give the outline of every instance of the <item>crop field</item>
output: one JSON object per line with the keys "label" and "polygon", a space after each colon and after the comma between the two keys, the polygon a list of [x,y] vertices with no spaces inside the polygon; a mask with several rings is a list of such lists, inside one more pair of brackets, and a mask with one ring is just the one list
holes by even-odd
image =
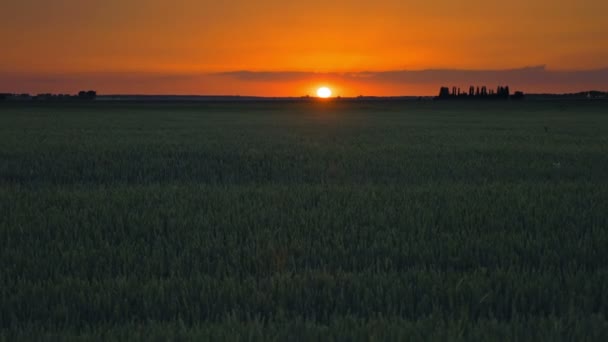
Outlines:
{"label": "crop field", "polygon": [[189,102],[157,103],[77,101],[62,103],[0,103],[0,340],[80,339],[127,340],[405,340],[409,341],[508,340],[608,340],[608,101],[439,102],[266,102],[238,103]]}

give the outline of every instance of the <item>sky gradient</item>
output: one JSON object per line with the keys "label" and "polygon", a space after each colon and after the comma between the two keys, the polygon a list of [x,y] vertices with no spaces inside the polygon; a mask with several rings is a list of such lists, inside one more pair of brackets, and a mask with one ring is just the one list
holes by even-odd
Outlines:
{"label": "sky gradient", "polygon": [[318,86],[329,84],[337,95],[433,95],[441,84],[466,87],[470,84],[486,84],[491,87],[508,83],[514,90],[563,92],[593,89],[608,90],[607,72],[608,64],[608,0],[558,1],[538,0],[533,2],[518,0],[503,2],[479,1],[426,1],[380,0],[319,1],[237,0],[220,2],[203,0],[164,1],[158,0],[55,1],[21,0],[4,4],[0,16],[0,38],[6,47],[0,55],[0,92],[74,92],[87,87],[103,93],[158,94],[208,94],[282,96],[312,95]]}

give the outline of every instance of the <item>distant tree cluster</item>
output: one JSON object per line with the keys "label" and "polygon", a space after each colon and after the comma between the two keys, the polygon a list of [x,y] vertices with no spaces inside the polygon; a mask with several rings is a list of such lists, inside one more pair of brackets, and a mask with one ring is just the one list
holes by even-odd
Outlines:
{"label": "distant tree cluster", "polygon": [[78,98],[87,100],[91,100],[95,99],[97,95],[96,91],[90,90],[88,91],[80,91],[78,94]]}
{"label": "distant tree cluster", "polygon": [[47,93],[43,93],[35,96],[34,99],[39,100],[66,100],[72,98],[74,97],[68,94],[55,94]]}
{"label": "distant tree cluster", "polygon": [[0,93],[0,101],[7,100],[17,101],[32,100],[42,101],[59,100],[71,100],[75,99],[82,100],[94,100],[97,96],[97,92],[92,90],[87,91],[80,91],[77,95],[63,94],[41,93],[34,96],[26,93],[20,94]]}
{"label": "distant tree cluster", "polygon": [[1,94],[0,95],[0,101],[5,100],[13,100],[17,101],[30,100],[34,98],[29,94],[25,93],[21,94],[3,93]]}
{"label": "distant tree cluster", "polygon": [[511,95],[509,86],[498,86],[496,90],[487,88],[486,86],[470,86],[468,91],[462,91],[460,87],[452,87],[452,89],[445,87],[441,87],[437,99],[511,99],[519,99],[523,98],[523,92],[518,91]]}

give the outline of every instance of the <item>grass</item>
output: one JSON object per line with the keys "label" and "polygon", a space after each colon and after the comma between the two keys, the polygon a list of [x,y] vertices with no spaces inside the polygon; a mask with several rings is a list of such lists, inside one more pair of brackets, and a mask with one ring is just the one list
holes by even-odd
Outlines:
{"label": "grass", "polygon": [[608,340],[608,103],[591,101],[527,101],[502,103],[367,102],[257,103],[78,103],[0,104],[0,340],[81,339],[128,340],[183,339],[244,340]]}

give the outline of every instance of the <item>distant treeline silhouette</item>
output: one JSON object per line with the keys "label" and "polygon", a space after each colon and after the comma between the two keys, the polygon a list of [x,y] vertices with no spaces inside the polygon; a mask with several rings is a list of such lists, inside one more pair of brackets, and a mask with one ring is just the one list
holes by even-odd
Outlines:
{"label": "distant treeline silhouette", "polygon": [[80,91],[77,95],[64,94],[60,94],[44,93],[35,95],[31,95],[27,93],[19,94],[4,93],[0,93],[0,100],[14,100],[18,101],[23,100],[94,100],[97,96],[97,92],[93,90],[86,91]]}
{"label": "distant treeline silhouette", "polygon": [[496,90],[487,88],[486,86],[469,86],[468,92],[462,91],[460,87],[452,87],[451,91],[448,87],[441,87],[439,94],[436,98],[439,99],[521,99],[524,97],[524,93],[520,91],[516,91],[513,95],[510,92],[509,86],[498,86]]}

